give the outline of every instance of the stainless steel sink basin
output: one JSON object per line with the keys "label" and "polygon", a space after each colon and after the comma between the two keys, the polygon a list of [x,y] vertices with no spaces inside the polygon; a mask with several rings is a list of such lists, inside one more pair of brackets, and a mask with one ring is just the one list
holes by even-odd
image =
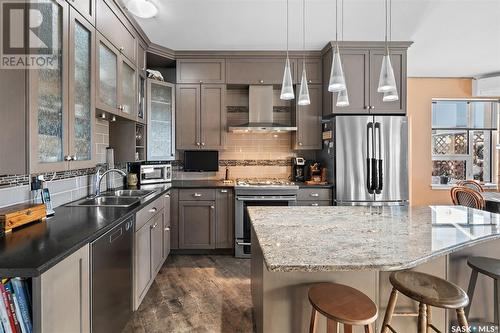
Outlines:
{"label": "stainless steel sink basin", "polygon": [[103,193],[102,196],[109,197],[137,197],[141,198],[146,196],[156,191],[153,190],[119,190],[115,191],[112,191]]}
{"label": "stainless steel sink basin", "polygon": [[140,197],[129,197],[107,196],[102,196],[94,198],[88,198],[77,201],[68,206],[75,206],[96,207],[129,207],[136,203],[140,201]]}

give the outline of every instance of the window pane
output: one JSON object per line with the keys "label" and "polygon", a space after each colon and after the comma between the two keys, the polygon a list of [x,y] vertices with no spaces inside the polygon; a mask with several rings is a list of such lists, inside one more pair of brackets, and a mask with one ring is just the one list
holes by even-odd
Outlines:
{"label": "window pane", "polygon": [[464,128],[468,127],[468,105],[466,101],[435,101],[432,105],[432,128]]}
{"label": "window pane", "polygon": [[490,135],[490,131],[472,131],[472,151],[473,163],[472,168],[473,178],[478,181],[491,182],[491,176],[489,171],[490,161],[491,156],[489,147],[490,147],[489,141]]}
{"label": "window pane", "polygon": [[434,160],[433,163],[433,167],[432,174],[433,178],[441,176],[448,176],[454,180],[466,180],[466,161],[462,160]]}
{"label": "window pane", "polygon": [[471,101],[472,122],[473,121],[472,128],[497,128],[497,123],[498,103],[494,102],[489,102]]}
{"label": "window pane", "polygon": [[468,153],[468,136],[467,131],[455,131],[433,130],[432,133],[432,139],[433,155],[464,155]]}

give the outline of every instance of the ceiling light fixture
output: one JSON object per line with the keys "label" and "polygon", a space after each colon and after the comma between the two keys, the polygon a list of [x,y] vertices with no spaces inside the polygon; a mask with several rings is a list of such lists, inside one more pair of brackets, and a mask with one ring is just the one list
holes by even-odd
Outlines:
{"label": "ceiling light fixture", "polygon": [[335,0],[335,17],[336,23],[335,44],[334,51],[332,59],[332,63],[329,84],[328,91],[333,92],[339,92],[346,89],[345,79],[343,71],[338,43],[338,0]]}
{"label": "ceiling light fixture", "polygon": [[[388,19],[389,15],[388,4],[388,0],[385,0],[385,54],[383,58],[379,80],[378,90],[377,91],[381,93],[385,93],[393,90],[397,90],[395,78],[393,69],[390,58],[389,46],[388,35]],[[392,12],[391,14],[391,22],[392,20]]]}
{"label": "ceiling light fixture", "polygon": [[303,4],[303,59],[303,64],[302,75],[299,94],[298,103],[298,105],[309,105],[311,104],[310,99],[307,78],[306,71],[305,38],[305,0],[302,0]]}
{"label": "ceiling light fixture", "polygon": [[158,9],[157,8],[152,2],[145,0],[129,0],[127,4],[127,10],[133,14],[135,16],[141,18],[146,19],[154,17],[158,13]]}
{"label": "ceiling light fixture", "polygon": [[[349,106],[349,99],[347,89],[347,85],[345,81],[345,77],[344,76],[344,81],[345,89],[339,92],[337,96],[337,100],[336,105],[338,107],[345,107]],[[344,41],[344,0],[341,0],[341,40]]]}
{"label": "ceiling light fixture", "polygon": [[289,17],[288,8],[289,0],[286,0],[286,59],[283,77],[282,86],[280,97],[281,100],[291,100],[295,98],[293,86],[289,57],[289,44],[288,21]]}
{"label": "ceiling light fixture", "polygon": [[[394,89],[391,90],[387,92],[384,92],[383,98],[383,102],[389,102],[398,101],[399,99],[397,88],[395,85]],[[392,0],[389,0],[389,14],[390,12],[389,19],[389,41],[392,41]]]}

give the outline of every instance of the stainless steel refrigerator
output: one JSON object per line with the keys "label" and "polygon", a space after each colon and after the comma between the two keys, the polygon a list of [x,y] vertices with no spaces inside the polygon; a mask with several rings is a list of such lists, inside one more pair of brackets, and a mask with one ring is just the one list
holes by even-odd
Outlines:
{"label": "stainless steel refrigerator", "polygon": [[335,168],[333,171],[335,176],[335,187],[336,193],[335,200],[337,205],[407,205],[409,200],[408,187],[408,130],[407,117],[403,116],[335,116],[332,125],[334,133],[334,152],[333,156]]}

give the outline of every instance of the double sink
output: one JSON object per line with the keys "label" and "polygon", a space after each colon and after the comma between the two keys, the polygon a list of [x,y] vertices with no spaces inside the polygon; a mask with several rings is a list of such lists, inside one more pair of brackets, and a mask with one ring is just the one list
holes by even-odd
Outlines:
{"label": "double sink", "polygon": [[74,202],[67,205],[68,206],[93,207],[129,207],[139,202],[143,198],[155,192],[155,190],[118,190],[116,191],[111,191],[105,192],[98,196],[89,198],[88,197]]}

